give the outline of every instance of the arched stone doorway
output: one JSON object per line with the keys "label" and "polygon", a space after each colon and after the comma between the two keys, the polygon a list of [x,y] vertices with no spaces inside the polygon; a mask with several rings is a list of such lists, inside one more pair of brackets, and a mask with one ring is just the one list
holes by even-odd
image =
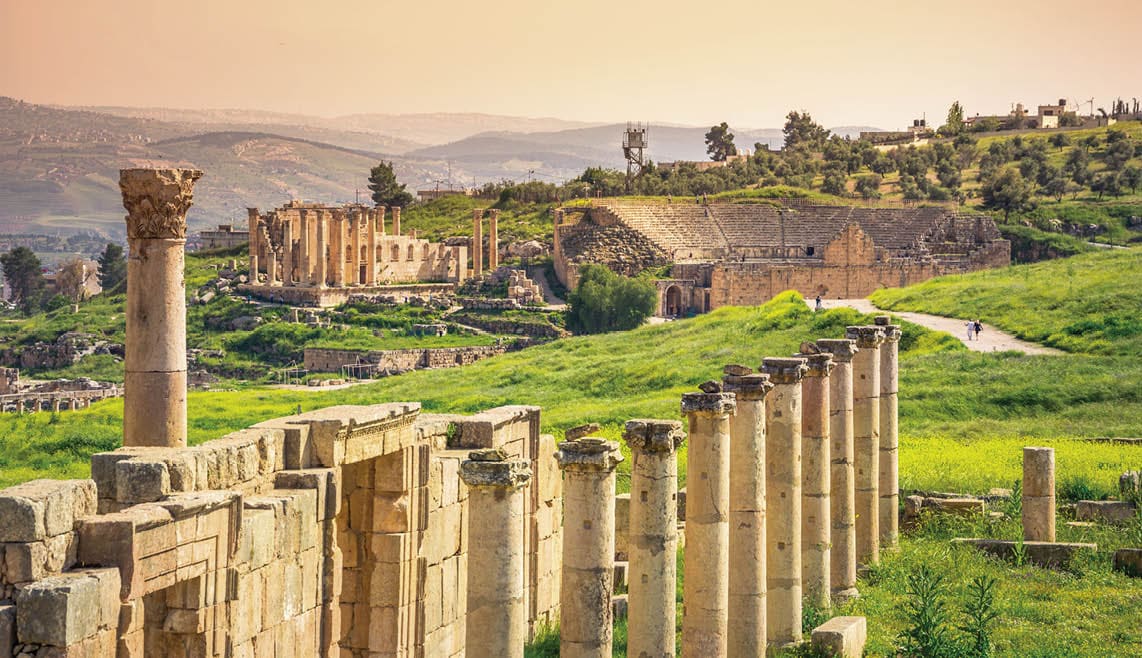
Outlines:
{"label": "arched stone doorway", "polygon": [[681,289],[676,285],[672,285],[667,288],[665,296],[664,315],[667,317],[679,316],[682,312],[682,308]]}

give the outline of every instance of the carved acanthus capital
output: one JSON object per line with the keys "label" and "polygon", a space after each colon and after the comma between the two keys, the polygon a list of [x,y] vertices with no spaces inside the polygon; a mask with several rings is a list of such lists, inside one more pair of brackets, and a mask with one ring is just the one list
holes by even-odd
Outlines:
{"label": "carved acanthus capital", "polygon": [[859,350],[854,339],[819,339],[815,342],[822,351],[833,355],[835,363],[850,363],[853,357]]}
{"label": "carved acanthus capital", "polygon": [[871,349],[876,348],[884,342],[885,336],[885,332],[883,327],[873,326],[850,326],[846,328],[845,338],[855,340],[859,349]]}
{"label": "carved acanthus capital", "polygon": [[623,437],[632,448],[643,452],[664,453],[671,453],[681,446],[685,439],[681,422],[674,420],[644,419],[634,419],[627,422],[624,428]]}
{"label": "carved acanthus capital", "polygon": [[799,384],[808,370],[805,358],[784,358],[768,357],[763,359],[761,369],[763,373],[769,375],[770,381],[776,384],[782,385]]}
{"label": "carved acanthus capital", "polygon": [[203,171],[190,169],[139,169],[124,169],[120,171],[120,186],[124,206],[128,212],[126,218],[128,239],[186,239],[186,213],[192,204],[194,183],[203,175]]}
{"label": "carved acanthus capital", "polygon": [[827,353],[804,354],[796,354],[795,357],[806,359],[807,370],[804,376],[811,377],[825,377],[829,376],[835,365],[832,353]]}

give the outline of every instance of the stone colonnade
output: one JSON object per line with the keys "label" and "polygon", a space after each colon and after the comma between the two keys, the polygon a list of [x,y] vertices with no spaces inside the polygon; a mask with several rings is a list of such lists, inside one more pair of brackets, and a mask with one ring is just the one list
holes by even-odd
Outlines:
{"label": "stone colonnade", "polygon": [[[478,277],[486,270],[496,270],[499,264],[498,237],[498,209],[474,209],[473,214],[473,236],[471,249],[472,267],[472,276]],[[485,242],[483,230],[483,220],[486,215],[488,219],[488,231],[486,243],[487,261],[484,260],[485,252]]]}
{"label": "stone colonnade", "polygon": [[185,169],[125,169],[120,171],[120,186],[124,206],[128,212],[126,219],[129,248],[126,321],[125,388],[131,393],[125,397],[124,418],[124,446],[185,447],[187,434],[186,321],[184,270],[184,252],[186,233],[186,213],[192,203],[194,183],[202,176],[202,171]]}
{"label": "stone colonnade", "polygon": [[[257,208],[248,208],[251,283],[257,285],[257,273],[265,269],[267,286],[287,286],[300,285],[320,288],[378,284],[378,240],[386,235],[386,207],[347,206],[340,209],[300,205],[285,206],[292,213],[281,218],[281,239],[271,239],[271,225]],[[392,218],[392,236],[401,236],[401,207],[394,206],[388,209]],[[266,262],[262,262],[262,254],[268,255]]]}
{"label": "stone colonnade", "polygon": [[[895,417],[880,419],[881,370],[889,373],[886,395],[895,394],[895,349],[888,360],[879,353],[886,333],[884,325],[849,327],[847,339],[824,339],[803,345],[801,355],[764,359],[759,374],[744,366],[726,366],[722,382],[707,382],[681,399],[689,435],[682,635],[682,656],[760,656],[769,648],[801,643],[803,594],[813,605],[828,608],[834,601],[856,597],[857,547],[856,499],[878,520],[880,483],[894,496],[895,472],[881,474],[879,435],[895,436]],[[679,423],[665,420],[632,420],[623,433],[633,456],[628,544],[631,579],[628,602],[629,656],[674,656],[674,560],[678,539],[676,527],[677,448],[684,442]],[[613,508],[614,483],[611,458],[590,479],[574,484],[573,458],[565,460],[565,534],[564,596],[561,617],[564,650],[571,655],[603,656],[610,650],[609,615],[598,583],[610,584],[614,554],[601,549],[614,527],[599,515]],[[564,442],[566,453],[578,455],[583,440],[601,454],[611,454],[613,445],[599,438]],[[875,525],[863,538],[878,552],[880,535]],[[595,575],[587,587],[577,584],[571,570]],[[573,535],[602,529],[593,539],[573,544]],[[895,401],[885,404],[886,415],[896,416]],[[892,344],[900,335],[889,325]]]}

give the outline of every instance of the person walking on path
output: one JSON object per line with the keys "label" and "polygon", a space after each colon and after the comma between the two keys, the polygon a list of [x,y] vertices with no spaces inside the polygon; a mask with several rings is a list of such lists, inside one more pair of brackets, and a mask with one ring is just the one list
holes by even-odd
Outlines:
{"label": "person walking on path", "polygon": [[979,341],[979,337],[982,330],[982,324],[978,319],[974,321],[975,340]]}
{"label": "person walking on path", "polygon": [[815,301],[815,311],[820,311],[823,309],[822,300],[821,296],[817,294]]}
{"label": "person walking on path", "polygon": [[976,320],[970,320],[966,323],[967,335],[967,340],[969,341],[973,340],[973,335],[975,331]]}

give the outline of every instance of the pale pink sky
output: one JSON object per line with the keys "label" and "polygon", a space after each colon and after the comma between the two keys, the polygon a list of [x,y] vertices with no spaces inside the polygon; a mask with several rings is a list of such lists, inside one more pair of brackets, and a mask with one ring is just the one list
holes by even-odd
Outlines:
{"label": "pale pink sky", "polygon": [[924,112],[939,121],[952,100],[959,99],[970,114],[1006,111],[1016,100],[1032,106],[1062,97],[1089,99],[1108,107],[1115,96],[1142,96],[1142,67],[1139,63],[1142,0],[1005,0],[826,0],[774,3],[763,0],[486,0],[482,2],[446,0],[0,0],[0,93],[39,103],[264,109],[330,116],[361,112],[479,112],[614,121],[642,119],[704,124],[725,120],[742,127],[778,127],[789,108],[804,108],[826,125],[859,124],[898,127]]}

